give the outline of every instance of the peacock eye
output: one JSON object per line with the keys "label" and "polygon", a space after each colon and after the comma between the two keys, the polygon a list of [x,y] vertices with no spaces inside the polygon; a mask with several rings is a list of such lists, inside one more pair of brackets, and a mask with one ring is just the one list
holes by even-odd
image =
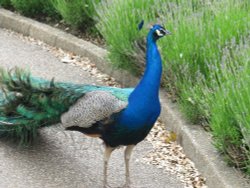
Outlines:
{"label": "peacock eye", "polygon": [[160,37],[164,36],[164,33],[160,30],[157,29],[156,32],[156,34]]}

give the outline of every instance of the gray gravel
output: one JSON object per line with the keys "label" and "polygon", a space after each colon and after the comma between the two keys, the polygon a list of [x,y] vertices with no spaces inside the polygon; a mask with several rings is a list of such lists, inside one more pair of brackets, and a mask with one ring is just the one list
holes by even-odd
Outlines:
{"label": "gray gravel", "polygon": [[[18,188],[25,187],[44,187],[48,188],[61,187],[102,187],[102,174],[103,152],[101,140],[89,138],[79,133],[70,133],[62,131],[56,125],[42,130],[38,140],[39,142],[30,148],[21,148],[5,141],[0,141],[0,157],[1,161],[0,166],[0,187]],[[0,28],[0,64],[2,67],[11,68],[16,66],[31,70],[33,75],[49,79],[54,77],[58,80],[79,83],[98,84],[102,84],[101,80],[105,80],[112,83],[112,79],[105,76],[98,75],[94,79],[95,69],[84,68],[87,70],[80,69],[76,66],[72,66],[72,62],[68,63],[63,63],[44,46],[32,44],[32,38],[29,43],[24,41],[14,34],[4,31]],[[156,187],[163,188],[167,187],[174,188],[184,187],[179,178],[175,175],[168,173],[163,173],[163,169],[158,169],[153,165],[142,163],[144,156],[148,153],[153,150],[152,144],[145,140],[137,146],[133,154],[131,162],[132,187],[145,188]],[[121,186],[124,182],[124,173],[123,153],[121,149],[113,154],[111,160],[109,167],[109,181],[112,187]]]}

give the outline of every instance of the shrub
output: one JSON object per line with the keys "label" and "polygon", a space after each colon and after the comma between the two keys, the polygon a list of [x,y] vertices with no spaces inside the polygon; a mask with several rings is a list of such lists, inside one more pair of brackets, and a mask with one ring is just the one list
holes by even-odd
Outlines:
{"label": "shrub", "polygon": [[[233,0],[225,0],[221,2],[215,2],[212,4],[205,5],[201,8],[193,12],[193,5],[188,3],[184,6],[178,7],[180,6],[173,7],[165,10],[167,21],[166,26],[174,33],[171,37],[167,37],[163,42],[163,44],[167,50],[163,51],[163,56],[168,62],[165,67],[170,71],[170,75],[176,74],[176,80],[169,80],[173,85],[178,84],[190,79],[191,82],[195,84],[197,77],[197,73],[208,78],[210,73],[209,66],[216,66],[220,63],[222,55],[222,51],[226,44],[234,37],[237,44],[241,36],[248,33],[247,20],[248,11],[241,5],[247,2],[242,1],[239,3],[235,4]],[[233,24],[236,27],[232,27]]]}
{"label": "shrub", "polygon": [[14,8],[21,13],[26,16],[39,18],[42,16],[50,16],[56,18],[58,18],[58,15],[52,4],[51,0],[11,0],[11,2]]}
{"label": "shrub", "polygon": [[[146,30],[138,31],[137,25],[143,18],[147,24],[151,19],[155,18],[155,14],[157,13],[156,7],[153,5],[157,2],[153,0],[146,1],[122,0],[103,0],[97,7],[98,22],[97,27],[103,37],[106,41],[109,52],[110,52],[109,57],[114,66],[121,68],[124,68],[135,74],[139,73],[141,65],[138,65],[138,60],[144,61],[145,52],[143,51],[143,47],[145,48],[142,36],[145,36]],[[142,45],[142,50],[136,47]]]}
{"label": "shrub", "polygon": [[[249,103],[249,92],[250,88],[249,79],[249,60],[243,57],[249,57],[249,50],[242,50],[241,43],[248,44],[245,40],[249,34],[250,26],[249,7],[250,9],[249,1],[245,0],[238,1],[234,0],[212,1],[207,0],[203,1],[197,0],[188,1],[180,0],[171,1],[157,0],[151,2],[139,0],[137,1],[107,0],[101,2],[97,8],[97,12],[99,21],[97,26],[106,41],[110,53],[109,56],[113,64],[120,68],[124,68],[134,72],[141,72],[138,68],[138,59],[141,60],[140,56],[144,56],[143,52],[138,47],[138,41],[142,41],[142,36],[145,36],[146,30],[140,32],[136,31],[137,25],[144,18],[146,23],[153,19],[155,23],[157,19],[164,21],[166,28],[174,34],[158,42],[163,59],[165,69],[163,77],[168,90],[178,96],[178,101],[182,110],[186,113],[187,117],[194,123],[199,123],[207,126],[210,122],[212,133],[214,135],[216,147],[227,156],[231,164],[241,168],[250,174],[250,154],[249,150],[250,146]],[[243,52],[240,57],[238,48]],[[235,71],[243,69],[240,72]]]}
{"label": "shrub", "polygon": [[[163,45],[171,50],[163,51],[163,57],[169,62],[166,66],[168,76],[166,79],[174,89],[178,91],[180,107],[192,122],[202,124],[210,124],[215,141],[216,146],[225,156],[230,164],[240,168],[250,175],[250,133],[249,114],[250,108],[249,104],[250,100],[249,93],[250,89],[249,76],[250,69],[249,58],[249,36],[250,22],[248,14],[250,6],[248,1],[242,1],[227,0],[204,6],[194,11],[189,11],[188,16],[184,12],[183,7],[172,8],[172,13],[167,15],[169,22],[168,26],[174,31],[174,35],[163,41]],[[189,9],[192,10],[192,5]]]}
{"label": "shrub", "polygon": [[11,0],[0,0],[0,7],[3,6],[1,7],[7,8],[11,8],[12,7],[11,2]]}
{"label": "shrub", "polygon": [[46,0],[42,1],[43,8],[42,11],[43,14],[50,17],[55,21],[59,20],[60,18],[61,20],[61,17],[55,7],[54,8],[53,0]]}
{"label": "shrub", "polygon": [[[248,55],[250,52],[250,36],[241,38],[239,45],[232,42],[230,46],[228,45],[223,51],[223,59],[221,62],[220,66],[215,67],[211,66],[209,70],[210,70],[209,82],[202,77],[197,81],[195,86],[190,84],[186,85],[181,92],[182,105],[180,106],[185,109],[189,116],[195,118],[199,113],[200,117],[205,118],[209,120],[210,125],[212,132],[211,132],[214,137],[214,144],[225,156],[229,164],[233,165],[241,169],[250,175],[250,154],[249,150],[250,146],[250,118],[249,114],[250,110],[250,79],[249,75],[250,71],[250,60]],[[188,108],[191,109],[188,113]]]}
{"label": "shrub", "polygon": [[42,8],[41,10],[42,4],[42,0],[11,0],[11,2],[15,9],[21,12],[23,15],[28,16],[34,17],[34,16],[38,14],[39,16],[42,12],[41,13]]}
{"label": "shrub", "polygon": [[210,100],[211,112],[211,126],[215,140],[216,147],[226,155],[229,163],[245,171],[250,175],[250,114],[250,65],[250,61],[249,57],[250,51],[250,36],[246,37],[242,43],[232,50],[227,50],[228,56],[221,66],[215,74],[213,79],[215,79],[215,75],[218,82],[217,88]]}
{"label": "shrub", "polygon": [[94,23],[95,9],[94,4],[96,4],[101,0],[53,0],[53,4],[54,6],[60,14],[67,24],[79,29],[86,30],[93,27],[95,22]]}

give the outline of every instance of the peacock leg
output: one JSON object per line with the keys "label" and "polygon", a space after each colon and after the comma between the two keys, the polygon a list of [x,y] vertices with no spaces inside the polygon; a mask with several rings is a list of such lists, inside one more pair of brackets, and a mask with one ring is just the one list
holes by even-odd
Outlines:
{"label": "peacock leg", "polygon": [[126,172],[125,176],[126,174],[126,179],[125,186],[123,186],[127,188],[130,187],[131,182],[130,178],[129,167],[129,163],[133,148],[136,146],[134,145],[128,145],[125,150],[124,156],[125,160]]}
{"label": "peacock leg", "polygon": [[107,174],[108,162],[112,152],[114,149],[114,148],[107,146],[105,146],[104,159],[104,178],[103,182],[104,188],[105,188],[109,187],[107,181]]}

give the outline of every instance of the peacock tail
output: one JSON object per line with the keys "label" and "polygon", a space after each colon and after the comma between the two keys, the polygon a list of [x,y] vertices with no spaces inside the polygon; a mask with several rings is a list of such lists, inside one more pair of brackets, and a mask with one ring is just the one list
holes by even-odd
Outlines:
{"label": "peacock tail", "polygon": [[2,87],[3,97],[0,107],[0,121],[3,123],[0,127],[0,132],[1,136],[9,136],[13,138],[19,139],[22,143],[26,143],[36,137],[38,128],[44,126],[59,122],[60,118],[60,114],[67,110],[76,100],[84,94],[79,92],[69,91],[65,92],[65,88],[55,85],[53,78],[50,82],[44,82],[44,83],[32,80],[30,74],[19,69],[16,69],[8,72],[1,70],[0,83]]}
{"label": "peacock tail", "polygon": [[133,89],[129,88],[123,89],[110,87],[89,85],[66,83],[59,82],[57,83],[53,80],[49,81],[38,78],[32,77],[30,73],[18,68],[16,68],[9,71],[0,70],[0,85],[2,90],[0,93],[0,136],[10,137],[20,141],[22,143],[27,144],[36,138],[38,130],[41,127],[52,125],[60,122],[61,115],[69,110],[69,108],[75,104],[79,98],[81,98],[86,94],[93,91],[105,91],[110,93],[118,99],[126,102]]}

